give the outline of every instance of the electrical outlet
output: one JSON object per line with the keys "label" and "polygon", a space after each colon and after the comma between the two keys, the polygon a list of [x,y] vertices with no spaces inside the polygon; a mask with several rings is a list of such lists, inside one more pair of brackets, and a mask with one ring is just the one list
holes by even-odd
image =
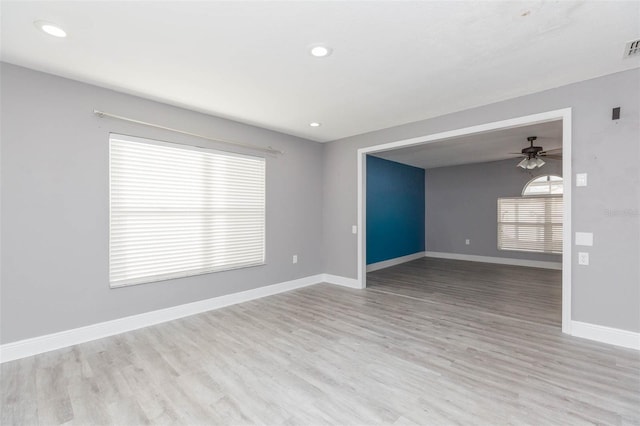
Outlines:
{"label": "electrical outlet", "polygon": [[585,252],[579,252],[578,255],[578,264],[581,265],[589,265],[589,253]]}
{"label": "electrical outlet", "polygon": [[466,245],[470,245],[470,239],[466,239],[465,242]]}
{"label": "electrical outlet", "polygon": [[292,263],[295,264],[298,262],[298,257],[297,255],[293,255],[292,259]]}

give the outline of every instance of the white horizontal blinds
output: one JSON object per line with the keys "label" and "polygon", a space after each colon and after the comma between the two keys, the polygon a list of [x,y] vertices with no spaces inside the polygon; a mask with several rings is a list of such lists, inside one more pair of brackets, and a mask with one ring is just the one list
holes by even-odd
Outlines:
{"label": "white horizontal blinds", "polygon": [[498,249],[533,252],[553,253],[562,254],[562,231],[563,201],[562,197],[555,197],[548,196],[544,197],[498,198]]}
{"label": "white horizontal blinds", "polygon": [[241,156],[173,144],[167,144],[119,135],[110,136],[110,284],[114,287],[263,264],[265,255],[265,158]]}

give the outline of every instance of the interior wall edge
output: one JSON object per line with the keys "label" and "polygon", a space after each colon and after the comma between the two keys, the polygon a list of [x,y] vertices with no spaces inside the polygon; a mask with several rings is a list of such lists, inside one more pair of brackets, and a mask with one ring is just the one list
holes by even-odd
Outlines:
{"label": "interior wall edge", "polygon": [[415,253],[383,261],[370,264],[366,266],[366,271],[371,272],[387,268],[393,266],[408,262],[413,260],[425,257],[425,251],[420,251]]}
{"label": "interior wall edge", "polygon": [[328,283],[345,287],[357,289],[362,289],[362,287],[357,279],[349,278],[330,274],[324,273],[322,276],[322,281]]}

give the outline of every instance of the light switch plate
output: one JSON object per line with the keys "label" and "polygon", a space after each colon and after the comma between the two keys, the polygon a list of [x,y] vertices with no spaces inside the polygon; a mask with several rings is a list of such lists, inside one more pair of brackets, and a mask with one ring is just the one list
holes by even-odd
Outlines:
{"label": "light switch plate", "polygon": [[593,233],[587,232],[576,232],[575,235],[575,245],[580,246],[593,246]]}
{"label": "light switch plate", "polygon": [[576,186],[579,187],[586,187],[587,185],[587,173],[579,173],[577,174],[576,175]]}
{"label": "light switch plate", "polygon": [[357,234],[357,225],[352,225],[352,234]]}

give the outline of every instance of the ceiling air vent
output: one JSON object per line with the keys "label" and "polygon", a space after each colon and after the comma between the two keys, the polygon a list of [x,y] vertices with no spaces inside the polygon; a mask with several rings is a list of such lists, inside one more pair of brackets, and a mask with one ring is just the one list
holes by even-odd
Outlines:
{"label": "ceiling air vent", "polygon": [[626,43],[624,56],[625,58],[640,55],[640,40],[634,40]]}

